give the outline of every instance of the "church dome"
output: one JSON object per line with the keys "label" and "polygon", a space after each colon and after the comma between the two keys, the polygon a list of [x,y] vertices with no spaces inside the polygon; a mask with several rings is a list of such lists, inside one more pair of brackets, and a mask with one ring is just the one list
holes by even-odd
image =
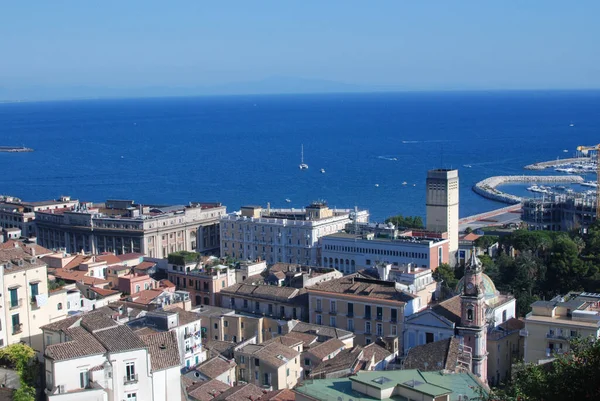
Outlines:
{"label": "church dome", "polygon": [[[481,275],[485,291],[484,290],[484,295],[486,300],[490,300],[496,298],[499,294],[492,280],[487,275],[482,273]],[[456,294],[461,294],[464,289],[464,277],[459,280],[459,281],[455,289]]]}

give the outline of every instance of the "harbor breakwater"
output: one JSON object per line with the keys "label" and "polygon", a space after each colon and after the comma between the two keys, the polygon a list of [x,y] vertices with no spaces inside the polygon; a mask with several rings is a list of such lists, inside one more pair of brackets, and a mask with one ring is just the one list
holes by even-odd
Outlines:
{"label": "harbor breakwater", "polygon": [[575,163],[588,163],[593,160],[589,157],[578,157],[574,158],[570,158],[560,159],[550,161],[534,163],[523,167],[528,170],[543,170],[547,168],[558,167],[568,165]]}
{"label": "harbor breakwater", "polygon": [[12,146],[0,146],[0,152],[33,152],[33,149],[22,146],[16,146],[18,147]]}
{"label": "harbor breakwater", "polygon": [[503,184],[520,183],[581,183],[585,180],[579,176],[528,176],[524,175],[522,176],[498,176],[490,177],[479,182],[472,187],[473,191],[478,194],[488,199],[509,204],[517,204],[522,202],[522,198],[517,196],[500,191],[496,187]]}

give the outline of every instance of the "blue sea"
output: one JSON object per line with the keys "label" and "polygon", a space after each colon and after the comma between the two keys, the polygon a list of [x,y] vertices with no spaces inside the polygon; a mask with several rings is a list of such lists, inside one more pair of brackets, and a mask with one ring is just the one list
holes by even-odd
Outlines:
{"label": "blue sea", "polygon": [[[522,166],[533,162],[572,156],[577,145],[591,145],[600,142],[600,91],[548,91],[544,92],[474,92],[233,96],[223,97],[169,98],[8,103],[0,104],[0,145],[24,145],[35,149],[34,153],[0,153],[0,194],[10,194],[26,200],[44,200],[67,194],[82,200],[132,199],[138,202],[161,204],[184,204],[190,201],[219,201],[233,211],[245,204],[269,204],[273,207],[302,207],[314,200],[326,200],[330,206],[368,208],[375,221],[396,214],[425,216],[425,173],[432,168],[460,168],[460,216],[466,216],[504,206],[473,194],[471,186],[487,176],[528,173]],[[309,170],[299,170],[301,144]],[[514,187],[515,192],[524,192],[523,188]]]}

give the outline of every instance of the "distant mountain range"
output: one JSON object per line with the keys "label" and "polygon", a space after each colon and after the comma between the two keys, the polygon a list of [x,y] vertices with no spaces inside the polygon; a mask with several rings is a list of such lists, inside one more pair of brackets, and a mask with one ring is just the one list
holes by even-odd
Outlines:
{"label": "distant mountain range", "polygon": [[367,85],[357,85],[327,80],[286,77],[271,77],[262,80],[211,85],[181,86],[153,86],[131,87],[75,86],[27,85],[10,85],[0,86],[0,102],[77,99],[92,98],[123,98],[185,96],[223,95],[266,94],[297,94],[387,91],[402,90],[402,88],[388,86],[382,87]]}

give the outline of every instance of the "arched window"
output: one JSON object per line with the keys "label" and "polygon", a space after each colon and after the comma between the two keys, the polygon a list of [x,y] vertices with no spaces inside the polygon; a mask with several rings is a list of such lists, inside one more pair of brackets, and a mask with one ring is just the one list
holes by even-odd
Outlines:
{"label": "arched window", "polygon": [[57,306],[57,310],[62,310],[63,308],[63,307],[62,303],[58,303]]}
{"label": "arched window", "polygon": [[467,311],[467,320],[469,321],[473,321],[473,314],[474,312],[472,308],[468,308]]}
{"label": "arched window", "polygon": [[140,292],[140,285],[136,285],[135,289],[137,290],[134,292],[137,292],[135,293]]}

